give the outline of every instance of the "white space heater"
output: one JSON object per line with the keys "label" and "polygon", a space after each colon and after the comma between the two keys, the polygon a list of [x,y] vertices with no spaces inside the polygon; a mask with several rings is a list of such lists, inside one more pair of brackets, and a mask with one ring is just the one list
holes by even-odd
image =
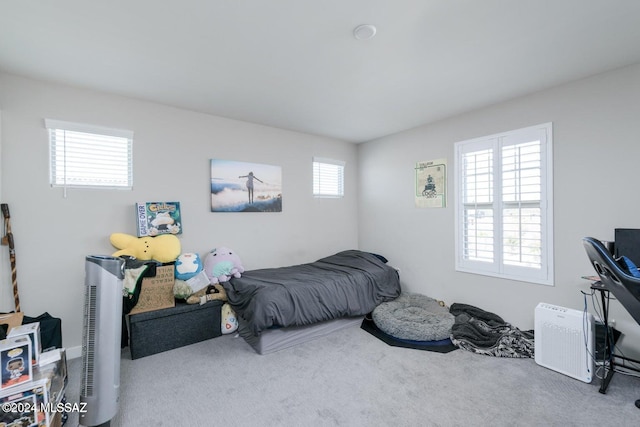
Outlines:
{"label": "white space heater", "polygon": [[85,264],[85,291],[84,322],[82,348],[82,369],[80,403],[86,403],[85,412],[79,414],[79,424],[83,426],[107,426],[118,411],[120,376],[120,356],[122,324],[122,287],[124,276],[124,259],[108,256],[87,256]]}
{"label": "white space heater", "polygon": [[587,383],[592,381],[594,366],[593,358],[594,350],[594,319],[592,315],[585,312],[544,303],[539,303],[535,310],[535,360],[537,364]]}

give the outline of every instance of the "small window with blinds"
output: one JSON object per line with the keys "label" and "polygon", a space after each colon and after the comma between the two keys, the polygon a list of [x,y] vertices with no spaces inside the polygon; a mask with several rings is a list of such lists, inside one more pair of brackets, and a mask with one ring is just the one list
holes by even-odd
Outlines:
{"label": "small window with blinds", "polygon": [[465,272],[483,274],[516,280],[553,285],[552,188],[552,124],[548,123],[541,125],[462,142],[456,144],[456,245],[456,269]]}
{"label": "small window with blinds", "polygon": [[344,197],[344,170],[345,162],[332,159],[313,157],[313,195],[316,197]]}
{"label": "small window with blinds", "polygon": [[50,183],[52,187],[77,188],[132,189],[132,148],[133,132],[125,130],[113,129],[75,123],[46,119],[45,125],[49,132],[50,160]]}

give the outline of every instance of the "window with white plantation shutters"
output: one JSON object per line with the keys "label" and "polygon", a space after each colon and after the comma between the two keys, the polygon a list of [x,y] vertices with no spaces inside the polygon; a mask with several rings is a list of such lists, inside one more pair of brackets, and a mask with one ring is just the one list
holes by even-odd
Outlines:
{"label": "window with white plantation shutters", "polygon": [[503,222],[502,245],[504,256],[504,264],[529,267],[538,269],[542,267],[541,252],[542,240],[541,195],[541,174],[540,141],[536,141],[502,147],[502,195],[503,209],[502,214]]}
{"label": "window with white plantation shutters", "polygon": [[456,148],[456,264],[456,270],[544,284],[553,284],[552,187],[552,124],[548,123],[541,125],[457,143]]}
{"label": "window with white plantation shutters", "polygon": [[493,209],[493,150],[484,149],[479,151],[465,154],[464,161],[465,190],[463,196],[464,215],[465,257],[476,261],[493,262],[494,258],[494,232]]}
{"label": "window with white plantation shutters", "polygon": [[344,170],[345,162],[337,160],[313,157],[313,195],[316,197],[344,197]]}
{"label": "window with white plantation shutters", "polygon": [[133,131],[113,129],[46,119],[45,124],[49,132],[50,158],[50,184],[54,187],[80,187],[132,189],[132,149]]}

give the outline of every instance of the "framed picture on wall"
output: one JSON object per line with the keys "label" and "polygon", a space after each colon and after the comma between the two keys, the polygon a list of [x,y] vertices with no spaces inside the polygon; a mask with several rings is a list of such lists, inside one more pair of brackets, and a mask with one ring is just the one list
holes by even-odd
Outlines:
{"label": "framed picture on wall", "polygon": [[415,167],[415,203],[416,207],[425,208],[441,208],[446,207],[446,183],[447,177],[446,175],[447,163],[446,159],[437,159],[437,160],[418,162]]}
{"label": "framed picture on wall", "polygon": [[211,175],[210,179],[211,207],[211,212],[282,212],[282,175],[280,166],[235,161],[219,159],[211,159],[210,164]]}
{"label": "framed picture on wall", "polygon": [[163,234],[182,234],[182,223],[180,206],[180,202],[137,202],[135,205],[136,210],[137,228],[137,237],[151,236],[155,236]]}

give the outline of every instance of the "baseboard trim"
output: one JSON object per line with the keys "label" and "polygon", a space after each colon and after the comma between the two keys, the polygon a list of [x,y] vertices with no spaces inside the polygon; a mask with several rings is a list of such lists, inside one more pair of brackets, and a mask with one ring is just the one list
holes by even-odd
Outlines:
{"label": "baseboard trim", "polygon": [[66,349],[66,357],[69,361],[69,359],[73,359],[81,357],[82,353],[82,348],[81,346],[77,346],[75,347],[71,347]]}

